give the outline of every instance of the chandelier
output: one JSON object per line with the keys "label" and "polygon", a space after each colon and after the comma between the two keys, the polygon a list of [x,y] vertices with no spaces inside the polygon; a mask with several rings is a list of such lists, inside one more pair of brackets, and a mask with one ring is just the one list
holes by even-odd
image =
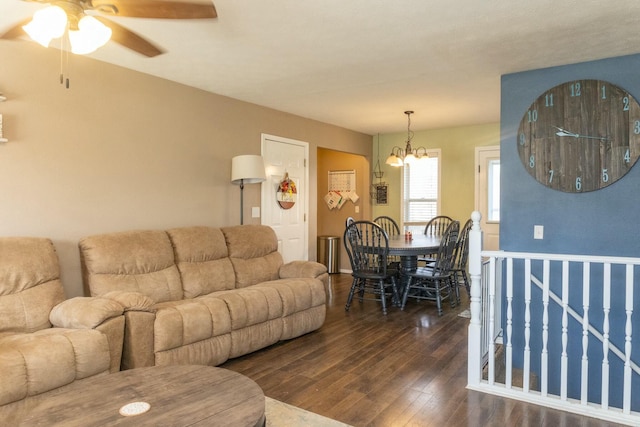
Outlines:
{"label": "chandelier", "polygon": [[386,164],[396,167],[402,166],[404,164],[409,164],[418,160],[424,157],[424,158],[429,157],[425,147],[418,147],[417,149],[413,149],[411,145],[411,141],[414,135],[414,134],[411,130],[411,115],[415,111],[405,111],[404,114],[406,114],[408,122],[407,131],[407,137],[406,146],[404,150],[400,147],[396,146],[392,147],[391,153],[386,160]]}
{"label": "chandelier", "polygon": [[35,12],[32,20],[23,28],[29,37],[43,46],[47,48],[52,40],[64,36],[67,32],[72,54],[86,54],[91,53],[108,42],[113,31],[93,16],[86,15],[78,2],[64,2],[57,2],[62,6],[52,5]]}

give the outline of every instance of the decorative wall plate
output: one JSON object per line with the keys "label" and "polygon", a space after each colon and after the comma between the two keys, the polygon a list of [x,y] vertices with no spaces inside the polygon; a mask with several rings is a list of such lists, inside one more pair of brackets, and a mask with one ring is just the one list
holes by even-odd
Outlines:
{"label": "decorative wall plate", "polygon": [[295,204],[297,200],[297,190],[296,185],[294,181],[290,179],[288,173],[285,173],[284,179],[280,183],[276,195],[276,199],[279,205],[283,209],[291,209]]}

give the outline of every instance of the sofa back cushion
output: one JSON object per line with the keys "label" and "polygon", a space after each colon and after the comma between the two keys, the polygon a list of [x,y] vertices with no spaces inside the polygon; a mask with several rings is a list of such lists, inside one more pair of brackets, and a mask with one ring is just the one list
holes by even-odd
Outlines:
{"label": "sofa back cushion", "polygon": [[235,285],[235,276],[233,267],[229,258],[225,238],[221,230],[217,228],[198,226],[172,229],[167,231],[173,246],[176,262],[181,276],[185,298],[192,298],[218,291],[234,289]]}
{"label": "sofa back cushion", "polygon": [[282,257],[278,250],[277,238],[273,229],[267,226],[259,225],[240,225],[242,226],[226,227],[221,229],[225,237],[230,259],[233,265],[236,277],[236,288],[251,286],[262,282],[279,278],[279,270],[283,263]]}
{"label": "sofa back cushion", "polygon": [[149,230],[145,231],[131,231],[98,235],[84,238],[79,242],[84,281],[89,287],[92,296],[99,296],[111,291],[128,291],[139,292],[158,302],[179,300],[183,298],[183,293],[178,269],[174,261],[174,255],[173,248],[167,233],[163,231]]}
{"label": "sofa back cushion", "polygon": [[43,329],[50,328],[49,315],[52,308],[64,300],[64,292],[59,276],[59,269],[58,258],[51,240],[46,238],[24,237],[5,237],[0,239],[0,333],[7,332],[31,333]]}

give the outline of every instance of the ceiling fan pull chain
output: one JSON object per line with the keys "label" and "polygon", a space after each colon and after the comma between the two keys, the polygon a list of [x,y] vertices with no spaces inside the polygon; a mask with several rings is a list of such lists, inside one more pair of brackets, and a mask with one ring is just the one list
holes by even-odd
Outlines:
{"label": "ceiling fan pull chain", "polygon": [[60,50],[61,54],[60,65],[60,84],[65,84],[66,89],[69,89],[70,85],[70,81],[68,77],[64,78],[64,73],[65,65],[68,70],[69,68],[69,55],[68,46],[69,48],[68,40],[68,36],[65,35],[61,40],[61,45]]}

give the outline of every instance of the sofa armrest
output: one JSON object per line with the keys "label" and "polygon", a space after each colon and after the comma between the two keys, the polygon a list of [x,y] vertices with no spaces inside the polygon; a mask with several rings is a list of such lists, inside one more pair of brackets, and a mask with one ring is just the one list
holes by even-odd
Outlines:
{"label": "sofa armrest", "polygon": [[281,279],[290,278],[301,278],[305,277],[322,279],[323,275],[327,273],[327,269],[325,265],[312,261],[302,261],[298,260],[287,263],[281,266],[279,272],[279,276]]}
{"label": "sofa armrest", "polygon": [[101,298],[105,298],[117,302],[123,306],[125,312],[130,311],[141,311],[155,313],[155,301],[151,298],[139,292],[127,291],[111,291],[100,296]]}
{"label": "sofa armrest", "polygon": [[116,301],[98,297],[76,297],[64,301],[54,307],[50,313],[49,319],[54,327],[74,329],[93,329],[100,325],[107,320],[124,314],[124,309],[122,305]]}

